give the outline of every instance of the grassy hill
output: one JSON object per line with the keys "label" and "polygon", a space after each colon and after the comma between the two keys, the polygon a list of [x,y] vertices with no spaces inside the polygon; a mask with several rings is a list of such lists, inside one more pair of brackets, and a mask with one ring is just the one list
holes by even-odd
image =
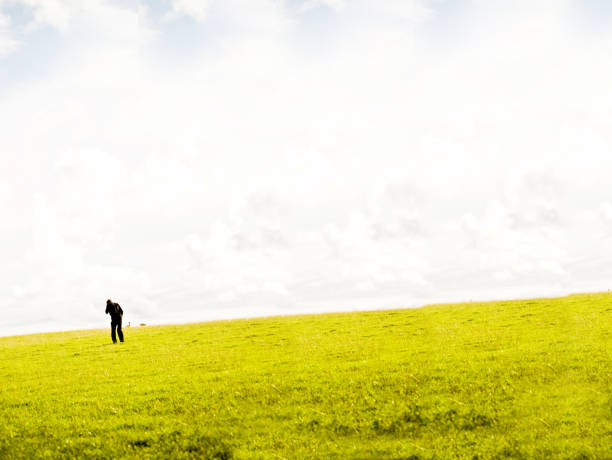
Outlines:
{"label": "grassy hill", "polygon": [[0,338],[0,458],[75,457],[100,458],[259,458],[263,459],[348,458],[362,459],[493,458],[612,458],[612,294],[591,294],[561,298],[432,306],[419,309],[252,319],[186,325],[125,329],[126,343],[112,345],[107,329]]}

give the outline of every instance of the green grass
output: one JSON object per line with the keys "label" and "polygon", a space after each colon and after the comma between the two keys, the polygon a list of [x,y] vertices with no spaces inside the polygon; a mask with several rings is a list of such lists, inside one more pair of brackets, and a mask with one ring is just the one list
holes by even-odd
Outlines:
{"label": "green grass", "polygon": [[612,294],[594,294],[545,299],[433,306],[418,309],[284,317],[125,329],[126,344],[111,344],[108,329],[0,338],[0,458],[259,458],[263,459],[350,458],[360,459],[497,458],[612,459]]}

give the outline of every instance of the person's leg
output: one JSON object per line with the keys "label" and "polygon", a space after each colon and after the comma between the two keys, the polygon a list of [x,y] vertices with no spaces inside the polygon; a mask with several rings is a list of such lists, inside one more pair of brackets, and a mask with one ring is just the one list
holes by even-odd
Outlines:
{"label": "person's leg", "polygon": [[111,322],[111,335],[113,343],[116,343],[116,336],[115,329],[117,325],[115,322]]}
{"label": "person's leg", "polygon": [[117,324],[117,331],[119,338],[120,342],[124,342],[124,338],[122,330],[122,320],[120,319]]}

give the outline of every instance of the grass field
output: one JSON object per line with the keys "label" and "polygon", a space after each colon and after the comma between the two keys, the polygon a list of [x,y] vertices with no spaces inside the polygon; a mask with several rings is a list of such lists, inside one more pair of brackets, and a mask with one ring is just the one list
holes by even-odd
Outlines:
{"label": "grass field", "polygon": [[185,325],[125,329],[126,343],[112,345],[108,329],[0,338],[0,458],[255,458],[268,459],[345,458],[363,459],[494,458],[612,459],[612,294],[591,294],[561,298],[433,306],[417,309],[227,321]]}

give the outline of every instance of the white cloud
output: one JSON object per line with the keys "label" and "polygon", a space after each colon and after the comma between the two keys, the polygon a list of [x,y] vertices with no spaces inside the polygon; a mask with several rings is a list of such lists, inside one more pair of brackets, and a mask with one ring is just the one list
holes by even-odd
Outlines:
{"label": "white cloud", "polygon": [[213,0],[172,0],[172,13],[175,15],[185,15],[190,16],[199,21],[203,21],[207,18],[209,9]]}
{"label": "white cloud", "polygon": [[[144,43],[152,38],[152,32],[146,20],[147,9],[143,6],[132,8],[128,5],[123,5],[105,0],[89,0],[85,1],[71,0],[5,0],[4,5],[23,8],[31,14],[29,21],[19,27],[19,31],[25,39],[28,35],[47,26],[64,34],[71,34],[69,38],[86,43],[90,46],[93,42],[120,43],[129,46],[135,43]],[[0,30],[8,23],[0,14]],[[4,3],[0,2],[0,8]]]}
{"label": "white cloud", "polygon": [[11,21],[9,17],[5,15],[0,11],[0,59],[12,53],[18,48],[19,42],[12,36],[10,26]]}
{"label": "white cloud", "polygon": [[205,23],[210,16],[214,16],[226,26],[231,28],[233,37],[239,36],[244,33],[263,35],[277,34],[286,31],[291,21],[286,14],[287,8],[284,1],[272,0],[172,0],[172,10],[167,13],[166,18],[172,20],[184,15]]}
{"label": "white cloud", "polygon": [[77,11],[88,6],[93,5],[98,2],[91,1],[81,2],[69,0],[19,0],[14,3],[21,3],[33,10],[33,20],[29,27],[50,26],[57,29],[64,30],[68,27],[70,22]]}
{"label": "white cloud", "polygon": [[328,7],[334,10],[339,11],[346,7],[346,0],[305,0],[302,4],[300,8],[302,12],[317,8],[323,6]]}
{"label": "white cloud", "polygon": [[[421,30],[436,19],[435,2],[329,2],[331,19],[317,23],[318,37],[302,33],[310,12],[275,1],[174,3],[172,10],[199,20],[197,35],[181,36],[177,46],[190,49],[189,59],[177,62],[164,54],[163,46],[177,34],[163,13],[117,2],[43,3],[28,0],[35,19],[23,40],[36,40],[35,30],[50,26],[72,43],[69,59],[24,83],[0,90],[0,150],[5,161],[0,189],[0,201],[7,217],[0,225],[0,246],[6,262],[0,270],[0,292],[9,332],[60,327],[46,311],[62,312],[74,319],[74,327],[98,326],[105,298],[118,298],[132,322],[182,321],[231,316],[421,304],[425,302],[557,293],[574,290],[607,288],[612,247],[606,242],[612,231],[607,172],[612,165],[608,82],[612,76],[610,42],[603,36],[585,36],[573,28],[569,5],[525,2],[510,10],[501,3],[476,3],[467,33],[442,47]],[[8,19],[0,27],[12,37]]]}

